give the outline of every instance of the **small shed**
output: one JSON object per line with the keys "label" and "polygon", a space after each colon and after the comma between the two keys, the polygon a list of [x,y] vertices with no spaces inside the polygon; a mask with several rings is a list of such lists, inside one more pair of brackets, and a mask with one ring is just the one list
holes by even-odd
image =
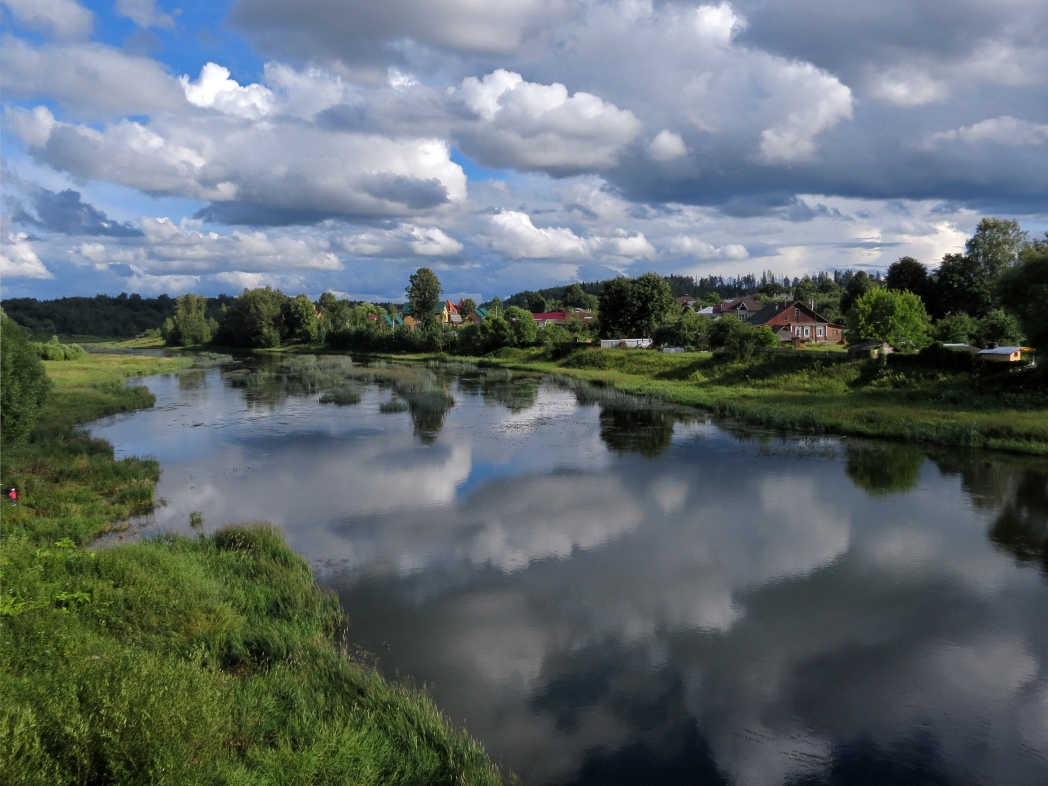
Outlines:
{"label": "small shed", "polygon": [[1022,355],[1024,351],[1029,352],[1029,349],[1019,346],[1005,346],[1003,347],[992,344],[980,351],[977,355],[979,359],[991,362],[1018,362],[1022,360]]}
{"label": "small shed", "polygon": [[847,354],[849,359],[861,359],[881,357],[894,352],[894,350],[889,343],[873,340],[860,342],[847,347]]}

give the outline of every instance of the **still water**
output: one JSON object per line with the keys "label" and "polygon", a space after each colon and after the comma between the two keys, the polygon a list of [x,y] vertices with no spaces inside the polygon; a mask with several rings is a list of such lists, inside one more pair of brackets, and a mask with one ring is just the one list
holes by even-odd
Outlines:
{"label": "still water", "polygon": [[153,455],[164,467],[158,493],[166,502],[144,528],[187,531],[190,511],[202,511],[205,531],[232,521],[269,520],[313,563],[322,584],[337,591],[351,619],[348,640],[388,674],[426,685],[444,712],[483,741],[493,758],[528,784],[1048,784],[1048,464],[1002,456],[772,435],[709,422],[705,416],[614,402],[588,403],[553,381],[466,370],[430,371],[447,405],[391,412],[389,384],[361,384],[356,405],[330,405],[261,368],[245,383],[244,371],[230,366],[144,380],[157,397],[155,409],[101,421],[91,430],[114,444],[119,455]]}

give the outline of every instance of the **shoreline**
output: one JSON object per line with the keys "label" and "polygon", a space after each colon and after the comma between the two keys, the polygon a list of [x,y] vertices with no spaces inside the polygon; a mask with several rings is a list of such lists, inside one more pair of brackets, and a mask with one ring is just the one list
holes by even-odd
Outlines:
{"label": "shoreline", "polygon": [[0,781],[7,783],[64,783],[113,780],[170,784],[282,780],[291,772],[312,783],[374,782],[496,785],[507,781],[477,742],[443,715],[426,692],[383,678],[374,668],[350,659],[338,642],[347,618],[336,597],[320,589],[310,564],[287,545],[281,533],[267,523],[227,524],[208,535],[158,537],[92,547],[120,521],[152,510],[160,465],[149,458],[114,459],[112,445],[86,435],[81,425],[105,416],[154,406],[154,396],[143,386],[126,386],[126,379],[180,371],[193,365],[190,358],[97,354],[77,360],[44,363],[55,384],[32,442],[3,451],[3,480],[23,491],[19,507],[2,509],[3,581],[0,606],[2,664],[0,682],[8,701],[0,709]]}

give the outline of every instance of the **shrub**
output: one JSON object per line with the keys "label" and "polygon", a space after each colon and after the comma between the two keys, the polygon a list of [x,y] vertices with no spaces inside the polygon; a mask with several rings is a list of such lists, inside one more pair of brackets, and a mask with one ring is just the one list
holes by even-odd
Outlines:
{"label": "shrub", "polygon": [[25,439],[35,426],[51,385],[38,353],[34,348],[21,327],[4,315],[0,317],[0,438],[6,447]]}

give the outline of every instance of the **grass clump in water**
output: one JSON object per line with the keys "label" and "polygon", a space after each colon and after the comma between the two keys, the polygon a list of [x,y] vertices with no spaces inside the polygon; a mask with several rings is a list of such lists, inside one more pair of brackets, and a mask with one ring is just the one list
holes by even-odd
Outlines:
{"label": "grass clump in water", "polygon": [[338,405],[355,405],[359,403],[362,397],[362,392],[360,388],[348,386],[341,386],[332,390],[326,391],[320,396],[319,403],[332,403]]}
{"label": "grass clump in water", "polygon": [[408,402],[403,399],[394,397],[389,400],[382,403],[379,407],[380,412],[388,414],[406,412],[409,408]]}

